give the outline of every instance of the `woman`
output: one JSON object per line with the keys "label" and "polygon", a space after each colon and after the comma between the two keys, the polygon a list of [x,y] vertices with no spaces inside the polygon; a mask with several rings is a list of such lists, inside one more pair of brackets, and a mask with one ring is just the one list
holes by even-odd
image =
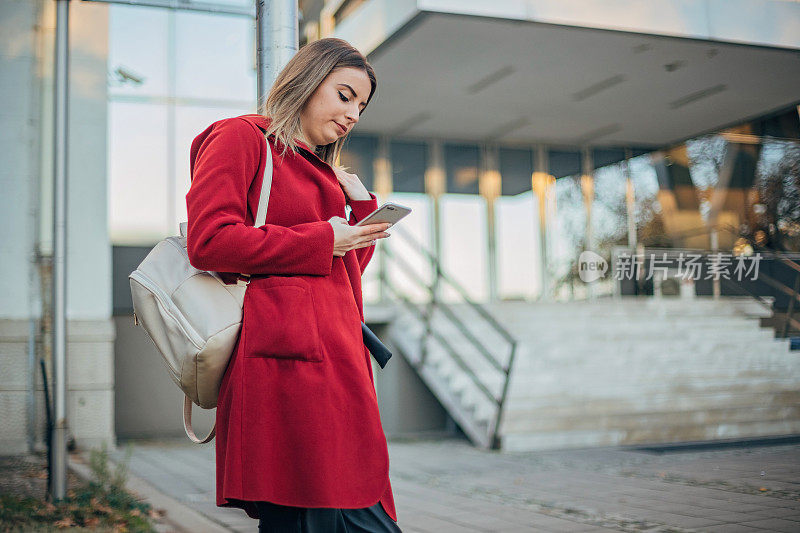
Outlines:
{"label": "woman", "polygon": [[[252,275],[244,297],[242,331],[220,387],[216,418],[217,506],[243,508],[250,517],[259,518],[259,531],[399,531],[390,483],[387,445],[380,421],[369,353],[364,346],[360,323],[364,319],[360,280],[378,239],[387,237],[389,224],[352,226],[378,207],[375,195],[368,192],[358,177],[333,166],[342,145],[376,90],[374,71],[361,53],[341,39],[323,39],[304,46],[285,67],[273,85],[262,113],[217,121],[192,141],[191,150],[191,186],[187,196],[188,222],[187,245],[191,263],[199,269]],[[265,226],[253,227],[268,149],[273,156],[273,179]],[[350,219],[345,219],[345,203],[351,206]],[[237,274],[225,274],[226,280],[235,281]]]}

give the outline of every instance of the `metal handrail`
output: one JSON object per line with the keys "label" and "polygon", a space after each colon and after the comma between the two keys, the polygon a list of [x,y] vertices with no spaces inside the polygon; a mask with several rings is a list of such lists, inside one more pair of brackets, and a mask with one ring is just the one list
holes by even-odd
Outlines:
{"label": "metal handrail", "polygon": [[[384,243],[382,249],[392,261],[408,274],[412,281],[426,290],[430,297],[429,305],[442,311],[443,316],[447,318],[494,369],[504,375],[502,390],[498,398],[479,377],[441,333],[432,328],[432,313],[424,313],[400,291],[389,279],[385,273],[381,273],[381,282],[426,326],[426,332],[443,346],[445,351],[460,369],[464,371],[480,392],[498,407],[491,429],[491,447],[496,449],[500,447],[499,427],[508,394],[511,372],[515,359],[517,348],[517,340],[483,306],[472,299],[461,285],[444,272],[438,259],[407,232],[401,228],[394,228],[393,233],[402,235],[428,262],[435,270],[437,278],[430,286],[407,261],[394,252]],[[444,281],[450,285],[470,307],[474,309],[510,346],[508,363],[504,366],[453,311],[449,305],[437,299],[435,287],[439,280]],[[424,355],[419,360],[411,363],[420,369],[425,363]]]}
{"label": "metal handrail", "polygon": [[417,240],[409,233],[401,227],[393,228],[393,233],[399,233],[426,257],[433,267],[437,267],[441,279],[445,281],[458,292],[467,303],[480,314],[510,343],[517,341],[483,306],[473,301],[465,289],[455,280],[445,273],[441,266],[441,262]]}
{"label": "metal handrail", "polygon": [[[761,246],[742,234],[731,224],[724,223],[692,229],[678,234],[677,238],[683,238],[687,236],[699,235],[710,233],[715,230],[722,230],[741,238],[745,238],[754,250],[759,252],[766,251],[786,266],[796,272],[794,287],[790,287],[766,274],[760,274],[768,284],[789,296],[789,304],[780,336],[785,338],[788,334],[790,324],[800,329],[800,322],[793,318],[795,303],[800,301],[800,263],[784,256],[785,250],[773,249]],[[751,296],[756,296],[743,287],[735,286]],[[775,313],[774,305],[770,305],[770,310]],[[732,280],[725,280],[733,286]],[[652,237],[649,242],[653,241]]]}
{"label": "metal handrail", "polygon": [[[498,403],[498,398],[490,391],[458,353],[442,335],[432,330],[431,333],[445,348],[461,369],[464,370],[471,379],[483,394],[494,403]],[[418,315],[423,319],[427,319],[426,313],[419,310],[417,306],[406,297],[395,287],[391,284],[388,284],[389,289],[394,293],[396,297],[408,307],[414,313]]]}
{"label": "metal handrail", "polygon": [[[763,272],[759,272],[759,279],[772,287],[788,296],[789,300],[789,304],[780,336],[785,338],[788,334],[789,326],[793,326],[800,330],[800,321],[793,318],[794,308],[796,303],[800,303],[800,264],[788,258],[781,252],[763,247],[758,247],[759,253],[763,250],[768,254],[772,256],[797,272],[794,287],[790,287],[782,282]],[[770,304],[766,304],[762,298],[744,287],[738,284],[733,280],[721,277],[720,280],[728,285],[747,295],[756,299],[761,304],[767,307],[771,312],[775,313],[774,303]],[[661,252],[668,255],[676,253],[674,249],[667,250],[656,248],[649,248],[661,250]],[[705,252],[705,250],[695,250],[698,252]]]}
{"label": "metal handrail", "polygon": [[[482,342],[473,335],[466,326],[452,311],[446,304],[432,300],[433,304],[448,316],[448,317],[471,343],[476,346],[483,357],[494,367],[498,370],[504,371],[502,364],[492,355]],[[412,276],[415,276],[413,269],[404,259],[397,255],[388,248],[385,253],[390,257],[408,273]],[[433,288],[424,284],[419,278],[416,278],[417,283],[421,282],[425,289],[433,296],[434,292]]]}

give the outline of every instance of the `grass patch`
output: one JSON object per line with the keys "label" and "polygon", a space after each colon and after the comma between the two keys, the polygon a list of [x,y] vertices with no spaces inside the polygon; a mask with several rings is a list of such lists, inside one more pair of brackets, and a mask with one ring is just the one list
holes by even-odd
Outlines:
{"label": "grass patch", "polygon": [[125,489],[129,460],[133,448],[127,446],[125,458],[112,470],[110,466],[106,445],[99,450],[90,450],[91,480],[82,482],[69,489],[65,498],[54,502],[32,496],[9,493],[0,495],[0,532],[17,532],[75,531],[85,530],[147,533],[156,532],[152,521],[160,516],[149,503],[141,500]]}

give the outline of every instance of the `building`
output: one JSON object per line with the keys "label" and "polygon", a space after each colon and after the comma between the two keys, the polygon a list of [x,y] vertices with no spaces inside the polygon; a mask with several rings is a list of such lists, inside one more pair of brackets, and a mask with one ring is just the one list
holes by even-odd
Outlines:
{"label": "building", "polygon": [[[394,0],[301,2],[303,41],[329,36],[343,37],[367,54],[379,77],[378,91],[341,160],[381,197],[410,205],[416,213],[405,226],[413,240],[394,239],[365,275],[365,297],[375,324],[390,338],[398,287],[409,303],[426,306],[430,289],[440,304],[469,307],[473,301],[508,319],[568,300],[604,301],[609,293],[659,294],[661,285],[626,286],[607,279],[593,285],[575,281],[578,252],[590,249],[608,255],[615,244],[632,249],[665,241],[669,247],[731,250],[740,236],[711,229],[724,224],[760,238],[752,221],[758,206],[759,169],[799,139],[800,2],[786,0],[722,0],[465,2]],[[151,246],[185,220],[189,141],[213,120],[255,111],[256,98],[251,1],[229,0],[226,14],[85,1],[71,1],[71,93],[69,161],[68,292],[69,425],[78,445],[93,446],[122,437],[180,435],[180,395],[159,364],[146,336],[132,324],[127,275]],[[4,153],[2,292],[0,307],[0,400],[5,426],[3,451],[15,453],[42,446],[45,414],[40,359],[49,360],[48,315],[51,242],[53,2],[15,0],[0,4]],[[478,443],[492,445],[495,405],[459,406],[457,396],[440,387],[410,346],[399,346],[394,370],[379,376],[378,388],[388,435],[459,425]],[[550,440],[520,439],[516,447],[701,439],[798,432],[800,417],[786,406],[774,423],[724,429],[725,422],[703,419],[710,430],[621,436],[618,430],[572,439],[560,428]],[[444,364],[467,389],[476,383],[450,359]],[[800,374],[787,362],[780,391],[791,389]],[[463,293],[440,276],[420,247],[440,259],[440,272],[463,288]],[[730,293],[710,283],[692,289],[695,295]],[[505,392],[506,379],[488,378],[494,393]],[[783,362],[783,343],[775,351],[776,370]],[[430,336],[431,321],[422,321],[421,337]],[[417,274],[409,275],[398,266],[403,258]]]}

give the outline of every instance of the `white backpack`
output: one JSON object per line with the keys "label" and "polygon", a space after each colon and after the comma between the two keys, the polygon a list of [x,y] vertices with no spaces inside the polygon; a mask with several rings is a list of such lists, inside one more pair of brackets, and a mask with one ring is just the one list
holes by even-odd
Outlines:
{"label": "white backpack", "polygon": [[[220,384],[240,332],[244,294],[249,281],[240,280],[235,284],[225,284],[217,273],[195,269],[189,262],[186,240],[187,222],[180,223],[180,236],[168,237],[157,244],[136,269],[129,275],[134,311],[134,324],[141,324],[161,354],[171,378],[184,391],[183,411],[184,427],[188,437],[196,443],[204,443],[214,439],[216,424],[202,441],[194,433],[191,422],[192,402],[205,409],[216,408]],[[264,226],[271,187],[273,168],[271,151],[268,140],[267,159],[254,227]]]}

